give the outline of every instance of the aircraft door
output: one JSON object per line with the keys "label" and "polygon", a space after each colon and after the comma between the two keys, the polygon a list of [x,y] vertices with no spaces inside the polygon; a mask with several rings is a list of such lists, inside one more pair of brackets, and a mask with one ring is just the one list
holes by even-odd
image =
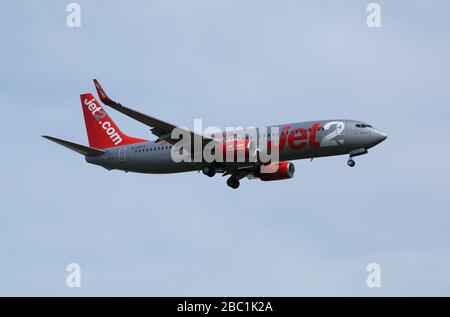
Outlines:
{"label": "aircraft door", "polygon": [[343,122],[337,122],[336,129],[336,133],[339,137],[339,135],[344,135],[345,131],[345,123]]}
{"label": "aircraft door", "polygon": [[119,149],[119,162],[125,162],[126,158],[126,147],[123,147]]}

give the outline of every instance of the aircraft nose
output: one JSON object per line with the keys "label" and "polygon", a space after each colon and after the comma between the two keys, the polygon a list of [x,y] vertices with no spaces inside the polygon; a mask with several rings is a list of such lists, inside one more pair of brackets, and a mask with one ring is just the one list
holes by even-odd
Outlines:
{"label": "aircraft nose", "polygon": [[375,136],[377,140],[377,143],[380,143],[385,140],[388,136],[386,133],[379,130],[377,130]]}

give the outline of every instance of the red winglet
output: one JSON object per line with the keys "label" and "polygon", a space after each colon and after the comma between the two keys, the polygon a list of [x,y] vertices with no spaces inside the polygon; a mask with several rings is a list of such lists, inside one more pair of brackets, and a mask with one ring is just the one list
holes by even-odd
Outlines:
{"label": "red winglet", "polygon": [[114,104],[117,102],[115,102],[108,97],[99,83],[96,79],[93,79],[96,89],[101,101],[105,104],[108,105]]}

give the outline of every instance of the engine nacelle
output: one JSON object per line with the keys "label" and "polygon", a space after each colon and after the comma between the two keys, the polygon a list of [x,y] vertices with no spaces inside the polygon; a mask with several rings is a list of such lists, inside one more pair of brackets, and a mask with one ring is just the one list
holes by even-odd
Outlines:
{"label": "engine nacelle", "polygon": [[293,163],[286,161],[280,162],[274,162],[267,165],[262,165],[258,177],[263,181],[271,181],[289,179],[293,177],[295,172],[295,167]]}
{"label": "engine nacelle", "polygon": [[228,141],[223,143],[219,146],[218,150],[224,162],[229,162],[231,158],[235,162],[244,159],[245,162],[251,161],[256,161],[257,153],[257,149],[253,141],[245,140],[235,140],[233,141]]}

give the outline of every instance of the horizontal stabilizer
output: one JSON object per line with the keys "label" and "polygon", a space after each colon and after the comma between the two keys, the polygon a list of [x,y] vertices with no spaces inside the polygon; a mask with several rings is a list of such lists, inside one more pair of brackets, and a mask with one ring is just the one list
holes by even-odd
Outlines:
{"label": "horizontal stabilizer", "polygon": [[78,144],[60,139],[54,137],[43,135],[42,137],[61,145],[66,147],[81,154],[85,156],[97,156],[105,153],[105,151],[98,149]]}

